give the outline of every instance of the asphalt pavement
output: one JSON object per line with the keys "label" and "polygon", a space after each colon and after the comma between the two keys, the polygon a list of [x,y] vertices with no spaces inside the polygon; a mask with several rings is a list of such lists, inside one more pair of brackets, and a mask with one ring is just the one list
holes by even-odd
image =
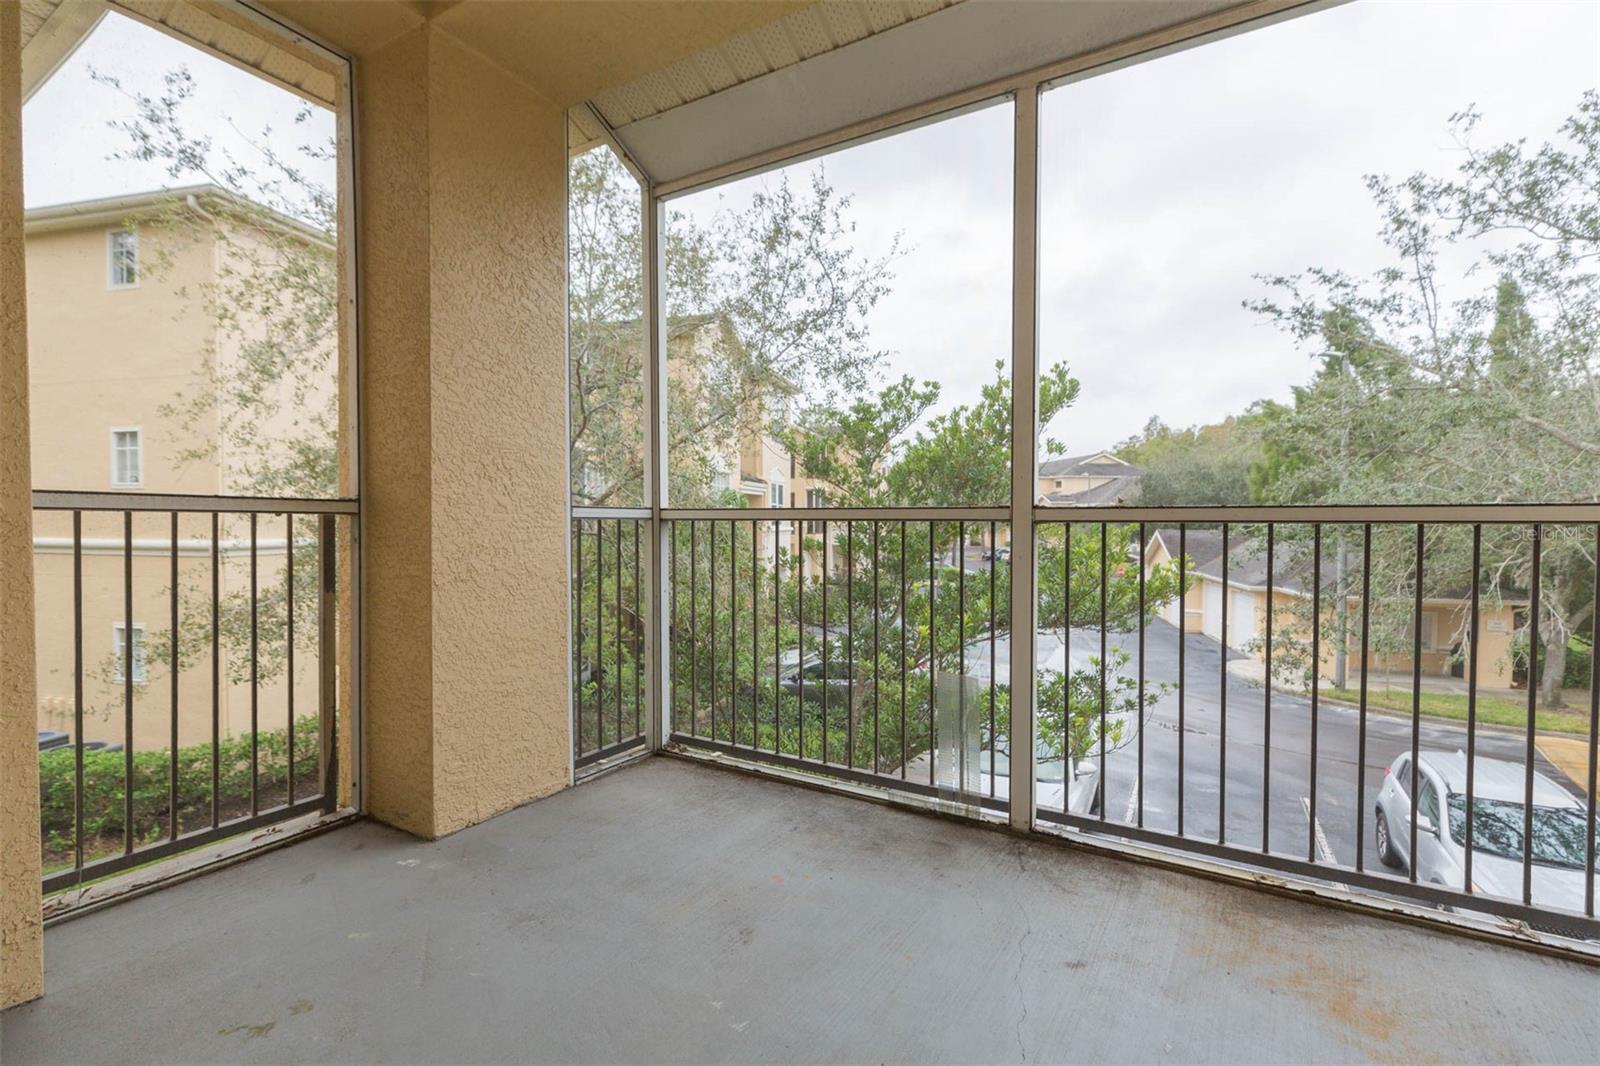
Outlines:
{"label": "asphalt pavement", "polygon": [[[1227,844],[1314,860],[1354,867],[1359,849],[1365,869],[1384,873],[1373,842],[1372,813],[1386,768],[1413,744],[1411,719],[1368,710],[1364,725],[1357,709],[1320,700],[1313,729],[1312,703],[1307,696],[1265,689],[1222,669],[1221,648],[1216,640],[1194,633],[1184,637],[1182,694],[1180,702],[1178,634],[1173,625],[1159,619],[1146,627],[1144,657],[1147,708],[1143,728],[1126,728],[1117,748],[1106,753],[1106,820],[1176,834],[1181,805],[1184,834],[1211,841],[1219,840],[1219,815],[1225,812]],[[1524,765],[1527,737],[1520,733],[1481,727],[1475,732],[1478,755]],[[1417,736],[1420,751],[1453,752],[1467,747],[1465,723],[1422,718]],[[1084,669],[1099,650],[1099,631],[1074,628],[1067,643],[1074,669]],[[1036,654],[1041,667],[1061,666],[1061,638],[1058,632],[1040,634]],[[1107,634],[1107,646],[1128,652],[1124,673],[1135,674],[1140,663],[1136,634]],[[1535,769],[1566,785],[1566,779],[1536,751]],[[995,668],[1004,676],[1009,658],[1002,643]],[[1315,784],[1312,771],[1312,737],[1316,737]],[[1363,818],[1358,831],[1358,784]]]}

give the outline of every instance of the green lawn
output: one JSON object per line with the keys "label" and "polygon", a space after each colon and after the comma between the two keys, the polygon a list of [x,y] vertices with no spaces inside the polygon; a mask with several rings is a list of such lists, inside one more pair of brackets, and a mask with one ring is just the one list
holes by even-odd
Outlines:
{"label": "green lawn", "polygon": [[[1589,726],[1588,714],[1583,708],[1588,694],[1568,691],[1567,710],[1555,711],[1537,710],[1535,718],[1537,730],[1587,734]],[[1527,720],[1526,701],[1480,694],[1477,698],[1477,718],[1480,723],[1524,728]],[[1427,717],[1464,721],[1467,717],[1467,699],[1465,695],[1423,691],[1420,700],[1420,713]],[[1412,708],[1412,695],[1409,690],[1396,688],[1375,688],[1368,691],[1368,707],[1410,714]],[[1359,703],[1359,689],[1325,689],[1324,694],[1331,698],[1354,704]]]}

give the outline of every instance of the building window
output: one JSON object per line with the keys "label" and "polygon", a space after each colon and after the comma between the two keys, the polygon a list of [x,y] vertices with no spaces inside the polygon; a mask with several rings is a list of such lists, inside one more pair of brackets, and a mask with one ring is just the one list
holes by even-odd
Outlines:
{"label": "building window", "polygon": [[1421,618],[1421,645],[1424,650],[1430,651],[1435,649],[1435,627],[1436,615],[1424,612]]}
{"label": "building window", "polygon": [[[806,498],[806,507],[811,508],[822,508],[827,506],[824,489],[807,489]],[[816,520],[807,521],[805,529],[807,534],[822,534],[824,522]]]}
{"label": "building window", "polygon": [[771,506],[776,507],[782,507],[785,503],[785,483],[780,481],[774,481],[771,485],[771,493],[770,498]]}
{"label": "building window", "polygon": [[136,286],[138,282],[138,233],[125,229],[111,230],[108,236],[109,288],[127,288]]}
{"label": "building window", "polygon": [[718,496],[730,490],[732,486],[730,469],[725,461],[719,457],[713,460],[711,467],[711,490],[714,496]]}
{"label": "building window", "polygon": [[[145,630],[143,624],[135,623],[132,628],[133,682],[137,684],[148,683],[148,668],[145,645]],[[113,623],[114,682],[125,683],[127,679],[125,668],[125,657],[127,649],[126,632],[124,623]]]}
{"label": "building window", "polygon": [[137,427],[112,428],[111,435],[111,484],[116,487],[142,487],[142,431]]}

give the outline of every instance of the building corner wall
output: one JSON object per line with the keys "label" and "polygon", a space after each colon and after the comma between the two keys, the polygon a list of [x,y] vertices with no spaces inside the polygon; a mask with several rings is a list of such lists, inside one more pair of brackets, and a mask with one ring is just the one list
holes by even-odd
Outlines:
{"label": "building corner wall", "polygon": [[363,594],[365,792],[367,811],[378,819],[425,838],[434,835],[431,797],[433,790],[431,471],[429,177],[425,165],[429,142],[425,72],[430,41],[420,28],[357,63],[359,220],[362,408]]}
{"label": "building corner wall", "polygon": [[566,527],[565,210],[565,112],[447,34],[436,30],[430,56],[432,260],[432,497],[435,831],[449,833],[566,786],[569,778]]}
{"label": "building corner wall", "polygon": [[37,748],[30,441],[21,142],[21,44],[20,5],[12,0],[0,0],[0,413],[0,616],[0,1008],[34,999],[43,993],[42,917]]}
{"label": "building corner wall", "polygon": [[561,788],[569,782],[565,425],[565,114],[492,63],[429,24],[358,60],[362,306],[365,710],[367,807],[375,817],[422,836],[441,836]]}

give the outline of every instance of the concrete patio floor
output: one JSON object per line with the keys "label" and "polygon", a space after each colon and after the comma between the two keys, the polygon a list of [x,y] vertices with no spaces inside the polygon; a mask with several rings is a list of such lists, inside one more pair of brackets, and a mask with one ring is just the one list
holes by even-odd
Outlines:
{"label": "concrete patio floor", "polygon": [[707,767],[657,757],[431,844],[366,822],[52,928],[47,935],[47,998],[0,1015],[0,1056],[5,1063],[147,1061],[1001,1062],[1593,1061],[1600,1033],[1599,969]]}

